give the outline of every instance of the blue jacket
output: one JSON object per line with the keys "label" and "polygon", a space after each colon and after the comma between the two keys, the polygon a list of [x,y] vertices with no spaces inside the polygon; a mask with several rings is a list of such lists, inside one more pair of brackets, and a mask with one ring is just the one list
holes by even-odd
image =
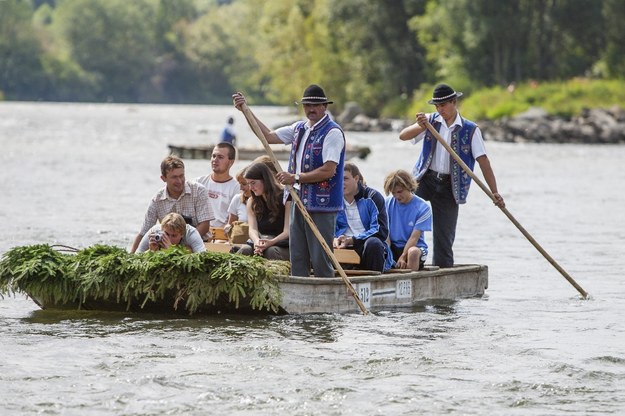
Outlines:
{"label": "blue jacket", "polygon": [[[360,218],[366,231],[358,235],[353,236],[353,240],[365,240],[371,237],[377,237],[382,241],[385,247],[386,258],[384,271],[392,268],[394,264],[392,252],[386,241],[389,235],[388,222],[388,218],[385,206],[385,200],[381,193],[374,189],[359,183],[359,190],[355,197],[356,202]],[[335,238],[344,235],[348,228],[348,220],[344,209],[337,213],[335,232]]]}

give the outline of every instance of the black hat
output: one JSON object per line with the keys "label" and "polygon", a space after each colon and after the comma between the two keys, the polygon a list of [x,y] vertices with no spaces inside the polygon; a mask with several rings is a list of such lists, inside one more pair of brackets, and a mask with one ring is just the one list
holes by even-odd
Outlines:
{"label": "black hat", "polygon": [[296,104],[331,104],[334,102],[328,100],[322,88],[318,85],[312,84],[305,89],[303,96],[299,103],[297,101]]}
{"label": "black hat", "polygon": [[448,85],[444,84],[440,84],[435,87],[433,94],[433,98],[427,102],[430,104],[441,104],[450,100],[461,97],[464,93],[455,91]]}

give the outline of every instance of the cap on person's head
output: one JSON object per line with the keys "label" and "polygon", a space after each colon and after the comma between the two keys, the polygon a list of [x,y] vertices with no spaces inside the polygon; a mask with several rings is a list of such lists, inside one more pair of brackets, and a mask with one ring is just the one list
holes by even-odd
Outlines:
{"label": "cap on person's head", "polygon": [[296,104],[331,104],[334,102],[328,100],[323,89],[319,86],[315,84],[312,84],[305,89],[303,96],[300,102],[296,102]]}
{"label": "cap on person's head", "polygon": [[428,101],[428,104],[432,104],[434,105],[441,104],[460,97],[464,94],[461,92],[456,92],[453,88],[446,84],[440,84],[435,87],[432,99]]}

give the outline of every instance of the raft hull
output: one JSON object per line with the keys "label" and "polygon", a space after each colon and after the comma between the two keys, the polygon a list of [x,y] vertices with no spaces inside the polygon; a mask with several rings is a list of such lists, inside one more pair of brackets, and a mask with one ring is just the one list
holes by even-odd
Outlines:
{"label": "raft hull", "polygon": [[[482,297],[488,286],[488,268],[484,265],[461,265],[446,269],[431,268],[417,272],[397,272],[373,275],[353,276],[349,279],[364,305],[372,312],[389,310],[406,309],[431,304],[446,304],[462,298]],[[341,278],[290,277],[278,277],[282,298],[279,314],[341,313],[360,313],[360,309]],[[84,310],[141,313],[152,313],[162,315],[189,315],[184,306],[184,299],[180,299],[176,306],[175,291],[163,299],[152,301],[137,299],[130,302],[118,302],[116,298],[106,299],[88,299],[82,303],[74,302],[59,304],[49,300],[30,296],[42,309],[80,309]],[[214,315],[219,313],[252,314],[271,314],[266,310],[252,310],[248,304],[243,302],[237,307],[224,298],[213,305],[205,304],[194,312],[193,316]]]}
{"label": "raft hull", "polygon": [[[464,265],[451,268],[404,273],[388,273],[375,276],[350,277],[351,282],[366,308],[372,311],[392,310],[429,304],[444,303],[464,298],[481,297],[488,286],[488,267],[483,265]],[[294,314],[313,313],[348,313],[361,311],[341,278],[306,278],[290,277],[280,281],[283,298],[281,306],[286,313]]]}

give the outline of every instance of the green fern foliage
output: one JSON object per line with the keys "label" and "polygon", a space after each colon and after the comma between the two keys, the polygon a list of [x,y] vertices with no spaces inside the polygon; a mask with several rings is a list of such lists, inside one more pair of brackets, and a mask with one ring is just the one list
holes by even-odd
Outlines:
{"label": "green fern foliage", "polygon": [[142,304],[158,301],[170,301],[172,310],[182,306],[190,314],[207,305],[214,305],[219,301],[226,300],[237,308],[244,302],[253,309],[277,312],[281,301],[281,294],[276,276],[289,275],[290,267],[289,262],[269,261],[263,258],[210,252],[192,253],[175,246],[170,249],[133,255],[122,248],[104,245],[96,245],[79,251],[75,254],[61,254],[51,246],[43,245],[16,247],[5,253],[0,262],[0,295],[15,293],[24,293],[36,299],[47,299],[59,304],[76,303],[80,305],[89,300],[99,300]]}

